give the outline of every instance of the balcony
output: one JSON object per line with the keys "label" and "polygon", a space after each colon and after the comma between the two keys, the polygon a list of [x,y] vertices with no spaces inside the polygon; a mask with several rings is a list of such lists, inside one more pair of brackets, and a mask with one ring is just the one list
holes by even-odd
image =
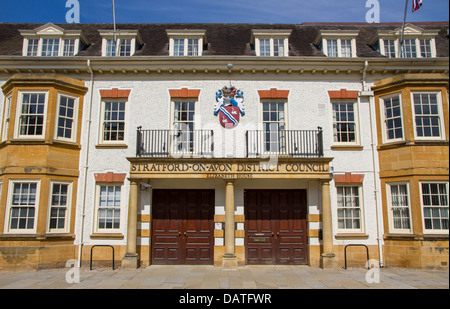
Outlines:
{"label": "balcony", "polygon": [[[211,130],[142,130],[140,126],[137,131],[137,146],[136,157],[143,157],[162,158],[171,157],[182,157],[203,158],[214,157],[214,132]],[[247,131],[245,136],[246,144],[246,157],[251,158],[256,158],[274,156],[300,158],[316,158],[323,157],[323,131],[319,126],[318,130],[293,130],[271,131],[257,130]]]}
{"label": "balcony", "polygon": [[321,127],[318,127],[318,130],[290,130],[268,131],[260,130],[246,131],[247,157],[260,157],[279,156],[283,157],[312,158],[323,157],[323,132]]}
{"label": "balcony", "polygon": [[174,130],[142,130],[140,126],[137,131],[137,148],[136,155],[138,157],[212,157],[214,152],[214,142],[213,138],[214,134],[212,130],[194,130],[190,131]]}

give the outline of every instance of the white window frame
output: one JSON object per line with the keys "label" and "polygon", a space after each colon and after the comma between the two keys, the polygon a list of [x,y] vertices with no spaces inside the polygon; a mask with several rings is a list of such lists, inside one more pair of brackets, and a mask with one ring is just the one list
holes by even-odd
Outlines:
{"label": "white window frame", "polygon": [[[336,214],[337,232],[342,234],[347,233],[364,233],[365,231],[364,201],[363,190],[363,184],[355,183],[335,183],[336,201]],[[345,209],[348,207],[339,207],[338,202],[339,195],[338,192],[338,188],[358,188],[358,193],[359,207],[352,207],[352,209],[359,208],[359,214],[360,228],[339,228],[339,209]],[[344,200],[345,200],[345,195],[343,196]]]}
{"label": "white window frame", "polygon": [[[114,41],[114,38],[104,38],[103,41],[104,42],[103,47],[103,56],[108,57],[128,57],[133,56],[136,50],[136,41],[134,38],[128,37],[121,37]],[[123,44],[125,40],[129,41],[130,43],[130,54],[128,55],[121,55],[121,51]],[[108,55],[108,42],[111,42],[110,41],[114,42],[114,54]]]}
{"label": "white window frame", "polygon": [[[193,35],[191,36],[182,37],[178,36],[173,36],[169,38],[169,54],[170,56],[179,57],[195,57],[202,56],[203,52],[203,45],[204,40],[202,36],[197,36]],[[197,54],[195,54],[189,55],[189,40],[197,40]],[[182,54],[180,54],[176,55],[175,50],[175,40],[182,40],[183,42],[183,49]]]}
{"label": "white window frame", "polygon": [[3,117],[2,141],[6,141],[8,138],[9,129],[10,123],[11,110],[12,100],[12,92],[5,97],[5,101]]}
{"label": "white window frame", "polygon": [[[411,106],[413,117],[414,137],[418,140],[446,140],[445,129],[443,113],[442,96],[441,91],[411,91],[410,96],[411,94]],[[415,94],[429,94],[436,95],[437,99],[438,114],[434,117],[439,117],[439,122],[440,136],[436,137],[418,136],[417,134],[416,115],[414,97]]]}
{"label": "white window frame", "polygon": [[[65,56],[63,57],[69,57],[77,55],[81,48],[82,44],[89,45],[88,41],[81,30],[67,30],[60,27],[52,23],[48,23],[32,30],[19,30],[19,31],[23,38],[23,42],[22,55],[30,57],[42,57],[42,48],[44,39],[55,39],[59,40],[59,47],[57,57]],[[65,46],[66,40],[71,40],[74,40],[74,55],[65,55]],[[38,40],[38,43],[34,52],[37,54],[33,55],[28,55],[29,40]]]}
{"label": "white window frame", "polygon": [[[352,58],[357,57],[357,53],[356,38],[360,31],[346,30],[321,30],[313,43],[321,49],[325,56],[329,57]],[[337,55],[335,56],[329,55],[328,50],[328,40],[337,40]],[[351,56],[345,56],[342,49],[342,40],[351,40]]]}
{"label": "white window frame", "polygon": [[[405,36],[405,40],[414,40],[414,45],[416,49],[416,57],[405,58],[400,51],[400,39],[396,36],[385,36],[379,38],[379,50],[381,54],[389,58],[402,58],[406,59],[421,58],[437,58],[436,45],[435,38],[426,36],[425,37],[417,36],[413,37],[409,36]],[[431,57],[423,57],[421,47],[420,40],[430,40],[430,47]],[[385,47],[384,40],[393,40],[395,48],[395,57],[390,57],[386,53]]]}
{"label": "white window frame", "polygon": [[[337,57],[342,58],[352,58],[356,57],[356,39],[351,37],[347,38],[343,38],[327,37],[328,38],[324,38],[322,43],[323,49],[324,54],[328,57],[336,57],[328,55],[328,40],[336,40],[337,42]],[[342,50],[342,40],[351,40],[351,57],[345,56]]]}
{"label": "white window frame", "polygon": [[[339,146],[350,145],[354,146],[356,145],[360,145],[359,120],[359,107],[358,100],[354,99],[355,100],[348,99],[350,100],[340,99],[333,99],[332,101],[331,99],[332,109],[332,114],[333,136],[333,145],[341,145]],[[334,134],[335,116],[334,104],[344,104],[353,104],[353,114],[354,118],[353,122],[355,127],[354,135],[355,133],[355,141],[351,142],[344,142],[336,141],[336,137]],[[342,120],[338,121],[342,123]],[[347,123],[351,123],[348,120]]]}
{"label": "white window frame", "polygon": [[[74,54],[71,56],[76,56],[80,49],[80,38],[75,37],[71,36],[56,36],[58,37],[50,36],[41,36],[43,37],[36,36],[31,37],[25,37],[23,43],[23,50],[22,55],[29,57],[72,57],[70,56],[65,56],[65,48],[66,40],[74,40]],[[53,56],[46,56],[42,55],[43,49],[43,39],[55,39],[59,40],[59,46],[57,55]],[[29,40],[38,40],[38,44],[37,48],[36,55],[28,55]]]}
{"label": "white window frame", "polygon": [[[286,153],[290,146],[286,142],[288,127],[288,108],[287,99],[261,99],[261,120],[262,132],[263,136],[261,137],[262,145],[261,150],[265,155],[270,154],[275,154]],[[284,117],[284,121],[272,121],[269,117],[269,120],[264,120],[264,104],[271,104],[274,103],[283,106]],[[275,131],[270,130],[266,130],[266,124],[269,124],[269,128],[271,124],[280,124],[284,123],[284,129]],[[266,132],[274,132],[269,134],[270,138],[268,141],[266,138]],[[277,106],[277,117],[279,117],[279,110]],[[272,144],[276,145],[276,149],[272,149]],[[269,151],[266,147],[267,143],[269,143]],[[275,141],[271,137],[275,135],[276,136]],[[280,140],[284,137],[284,141]],[[271,111],[270,108],[269,106],[269,111]]]}
{"label": "white window frame", "polygon": [[[44,139],[46,135],[47,125],[46,121],[47,119],[47,115],[49,96],[49,90],[43,90],[41,91],[37,90],[18,90],[18,100],[16,106],[16,116],[14,134],[15,139]],[[22,114],[21,109],[22,111],[23,97],[26,94],[45,94],[44,110],[43,115],[43,131],[41,135],[20,135],[20,119]]]}
{"label": "white window frame", "polygon": [[[115,99],[102,98],[101,102],[100,117],[99,140],[99,144],[110,145],[126,145],[127,137],[127,118],[128,100],[126,99]],[[124,136],[123,140],[119,140],[115,141],[107,140],[104,139],[104,135],[105,113],[105,107],[106,103],[123,103],[125,104],[124,115],[124,121],[123,119],[124,125]]]}
{"label": "white window frame", "polygon": [[[30,179],[26,180],[20,179],[13,179],[15,180],[10,179],[8,186],[8,192],[6,210],[5,215],[4,234],[35,234],[37,229],[39,209],[40,190],[41,180],[39,179]],[[33,229],[18,229],[20,228],[14,229],[10,228],[11,224],[12,214],[12,208],[15,208],[12,204],[13,200],[13,196],[14,184],[18,183],[36,183],[36,190],[34,210]]]}
{"label": "white window frame", "polygon": [[[77,131],[78,125],[77,127],[78,117],[78,111],[79,97],[70,94],[58,92],[57,99],[57,109],[55,113],[55,120],[54,139],[59,140],[71,142],[76,142],[77,135]],[[60,107],[61,99],[62,97],[66,97],[74,100],[74,108],[72,120],[72,131],[71,138],[61,137],[58,136],[59,123],[60,113]]]}
{"label": "white window frame", "polygon": [[[171,56],[182,57],[186,56],[190,57],[194,57],[201,56],[202,54],[202,49],[203,43],[200,43],[204,40],[200,37],[194,37],[182,38],[174,37],[176,38],[171,38],[170,41],[173,45],[171,45],[170,50],[170,54]],[[190,55],[189,46],[189,41],[192,40],[197,40],[197,43],[192,45],[192,46],[196,47],[197,52],[193,54]],[[176,44],[175,44],[177,40],[181,40],[183,42],[182,47],[183,45],[183,50],[176,51],[175,46],[176,48]]]}
{"label": "white window frame", "polygon": [[[102,57],[129,57],[134,55],[138,49],[138,48],[142,43],[142,39],[138,30],[119,30],[114,32],[113,30],[99,30],[99,33],[102,38]],[[130,56],[120,56],[121,41],[126,39],[130,39]],[[115,40],[115,56],[107,56],[107,44],[108,40]]]}
{"label": "white window frame", "polygon": [[[380,98],[380,116],[383,130],[382,131],[382,135],[383,143],[393,143],[406,140],[405,139],[405,124],[403,110],[402,95],[401,91],[396,93],[391,94],[381,97]],[[402,136],[401,138],[397,138],[389,139],[388,136],[387,131],[387,127],[385,113],[385,104],[384,100],[386,99],[390,99],[397,96],[399,97],[400,117],[402,124]]]}
{"label": "white window frame", "polygon": [[[276,57],[288,57],[289,55],[289,41],[287,37],[283,36],[272,36],[268,37],[264,36],[259,37],[255,38],[255,51],[257,56]],[[261,55],[261,40],[269,40],[269,44],[270,48],[269,55]],[[275,47],[274,40],[282,40],[283,42],[283,54],[275,55]]]}
{"label": "white window frame", "polygon": [[447,229],[426,229],[425,220],[425,216],[424,209],[425,207],[423,203],[423,192],[422,185],[425,184],[444,184],[446,185],[447,197],[447,213],[449,212],[448,205],[450,201],[449,200],[449,182],[445,181],[422,180],[421,180],[419,182],[420,200],[420,204],[422,216],[423,232],[425,234],[446,234],[448,237],[449,230]]}
{"label": "white window frame", "polygon": [[[197,124],[198,106],[198,98],[171,98],[171,114],[170,119],[171,129],[174,135],[170,137],[170,145],[166,146],[171,148],[169,148],[169,153],[172,155],[188,155],[196,151],[197,147],[196,134],[194,133],[191,141],[189,137],[182,138],[185,133],[180,137],[176,136],[178,129],[175,127],[179,124],[186,123],[193,123],[193,132],[195,132]],[[189,120],[185,121],[175,119],[175,107],[176,103],[193,103],[194,107],[193,114],[193,120]],[[181,142],[182,146],[182,149],[177,149]],[[187,147],[185,143],[189,143]],[[190,146],[192,142],[192,150]],[[178,137],[181,140],[177,140]]]}
{"label": "white window frame", "polygon": [[[69,233],[70,231],[71,210],[72,206],[72,192],[73,182],[51,180],[50,183],[48,203],[47,224],[46,229],[47,233]],[[65,221],[64,228],[50,228],[51,223],[51,219],[53,194],[53,185],[67,185],[67,195],[65,215]],[[61,206],[56,206],[59,207]]]}
{"label": "white window frame", "polygon": [[[389,224],[389,230],[391,233],[408,234],[413,234],[413,224],[411,206],[411,196],[409,183],[407,180],[402,182],[396,182],[386,183],[386,195],[387,209]],[[408,206],[407,204],[409,219],[409,223],[410,229],[403,229],[395,228],[394,224],[394,220],[392,200],[392,186],[402,186],[406,186],[407,194],[407,200]]]}
{"label": "white window frame", "polygon": [[[94,233],[120,233],[124,225],[123,215],[125,211],[124,204],[124,183],[120,182],[113,182],[109,183],[99,182],[97,184],[96,182],[95,193],[94,222],[93,227]],[[120,201],[120,205],[119,207],[120,211],[119,220],[119,228],[100,228],[99,225],[100,213],[99,215],[100,209],[100,191],[102,186],[111,187],[115,187],[119,186],[121,191]]]}

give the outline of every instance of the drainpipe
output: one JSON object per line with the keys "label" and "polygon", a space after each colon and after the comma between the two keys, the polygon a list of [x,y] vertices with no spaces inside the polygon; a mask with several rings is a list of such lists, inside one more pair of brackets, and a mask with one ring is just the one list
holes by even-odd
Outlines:
{"label": "drainpipe", "polygon": [[[376,209],[377,238],[378,247],[379,255],[379,267],[383,267],[383,259],[381,241],[380,229],[379,212],[380,208],[378,196],[377,177],[378,173],[377,170],[377,163],[375,159],[376,151],[374,142],[373,125],[373,117],[372,108],[374,103],[373,100],[373,95],[369,95],[369,110],[370,124],[371,142],[372,158],[373,170],[374,192],[374,198]],[[366,92],[366,76],[369,65],[368,61],[365,61],[363,72],[362,85],[362,93]]]}
{"label": "drainpipe", "polygon": [[88,129],[87,127],[86,148],[86,155],[84,167],[84,183],[82,203],[81,226],[80,242],[79,246],[78,259],[78,267],[81,267],[82,253],[82,249],[84,242],[84,233],[85,213],[86,199],[87,193],[86,195],[88,172],[89,148],[90,144],[89,139],[90,137],[92,108],[94,84],[94,73],[91,67],[91,61],[89,58],[87,61],[87,67],[90,74],[90,94],[89,109],[89,113],[87,121]]}

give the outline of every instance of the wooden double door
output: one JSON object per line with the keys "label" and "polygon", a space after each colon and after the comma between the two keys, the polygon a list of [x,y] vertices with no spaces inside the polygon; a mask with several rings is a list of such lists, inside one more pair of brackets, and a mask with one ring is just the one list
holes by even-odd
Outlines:
{"label": "wooden double door", "polygon": [[306,190],[245,190],[244,206],[245,208],[245,221],[246,237],[245,241],[246,251],[246,260],[247,264],[307,264],[307,205]]}
{"label": "wooden double door", "polygon": [[152,264],[163,265],[170,265],[189,264],[194,265],[209,264],[213,264],[214,236],[214,216],[215,194],[215,190],[177,190],[153,189],[152,217],[152,237],[151,241],[152,255]]}

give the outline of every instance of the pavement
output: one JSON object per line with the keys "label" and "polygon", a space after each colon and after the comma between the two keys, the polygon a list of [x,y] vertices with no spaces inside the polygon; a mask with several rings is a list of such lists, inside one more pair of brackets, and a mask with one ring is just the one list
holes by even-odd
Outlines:
{"label": "pavement", "polygon": [[[374,268],[370,270],[363,268],[356,268],[324,270],[318,267],[304,266],[243,266],[236,269],[230,270],[212,266],[163,266],[153,265],[134,270],[103,268],[90,270],[89,268],[68,268],[21,272],[0,272],[0,289],[187,289],[191,290],[204,289],[230,290],[283,289],[449,289],[449,271],[404,269],[398,268]],[[245,293],[257,293],[248,291]]]}

